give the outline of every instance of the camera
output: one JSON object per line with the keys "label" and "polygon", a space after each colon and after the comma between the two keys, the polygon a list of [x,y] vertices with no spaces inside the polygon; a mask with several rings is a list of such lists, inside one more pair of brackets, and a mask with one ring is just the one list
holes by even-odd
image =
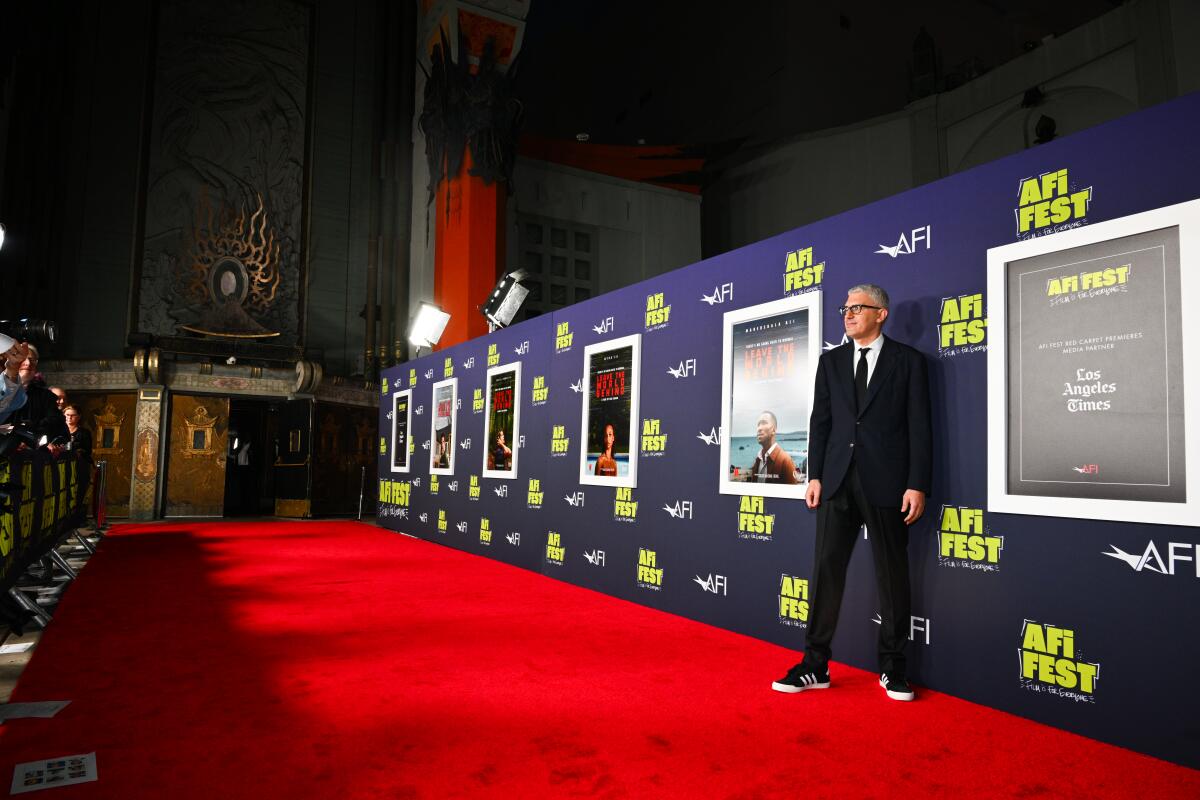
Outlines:
{"label": "camera", "polygon": [[54,343],[57,336],[57,331],[55,323],[49,320],[26,319],[0,320],[0,334],[8,337],[18,342],[49,343]]}

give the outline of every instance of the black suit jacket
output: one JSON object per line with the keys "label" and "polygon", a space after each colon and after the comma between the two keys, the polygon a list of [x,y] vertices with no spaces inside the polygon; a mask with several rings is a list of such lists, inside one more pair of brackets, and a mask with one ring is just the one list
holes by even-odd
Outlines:
{"label": "black suit jacket", "polygon": [[822,481],[822,500],[832,497],[844,481],[853,457],[867,497],[873,505],[900,508],[904,491],[911,489],[930,492],[932,452],[928,370],[924,356],[914,349],[885,336],[868,388],[863,412],[856,412],[854,377],[855,346],[851,341],[821,355],[818,364],[809,442],[809,478]]}

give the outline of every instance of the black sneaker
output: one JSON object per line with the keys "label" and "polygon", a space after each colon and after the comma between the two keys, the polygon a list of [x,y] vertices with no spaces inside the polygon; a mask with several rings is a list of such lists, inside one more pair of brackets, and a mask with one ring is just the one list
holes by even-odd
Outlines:
{"label": "black sneaker", "polygon": [[812,667],[805,661],[792,667],[785,677],[772,683],[773,690],[785,693],[796,693],[811,689],[824,689],[830,687],[830,680],[827,667],[816,669]]}
{"label": "black sneaker", "polygon": [[888,697],[895,700],[904,701],[911,701],[915,699],[915,693],[908,681],[903,676],[894,674],[889,676],[887,673],[881,674],[880,684],[885,690]]}

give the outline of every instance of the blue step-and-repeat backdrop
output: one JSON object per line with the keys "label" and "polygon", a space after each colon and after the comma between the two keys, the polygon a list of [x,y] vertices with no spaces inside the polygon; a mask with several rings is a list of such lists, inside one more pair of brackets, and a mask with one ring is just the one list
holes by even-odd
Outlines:
{"label": "blue step-and-repeat backdrop", "polygon": [[[1200,663],[1200,519],[1149,525],[1134,513],[1118,519],[1002,513],[989,509],[988,469],[1015,457],[989,450],[988,405],[1005,387],[989,386],[988,364],[1006,333],[987,324],[1005,298],[988,293],[988,250],[1022,241],[1069,242],[1100,224],[1200,197],[1200,96],[1192,95],[575,305],[386,370],[380,406],[380,525],[802,651],[808,612],[816,515],[801,500],[813,364],[816,354],[843,341],[840,307],[853,283],[880,283],[892,296],[885,333],[924,352],[930,367],[934,428],[934,483],[926,513],[911,529],[913,592],[909,670],[916,684],[1199,768],[1200,732],[1194,667]],[[854,550],[833,658],[874,670],[878,611],[871,550],[864,541]],[[1120,286],[1150,269],[1080,270],[1065,256],[1051,278],[1088,271],[1083,287],[1069,280],[1036,285],[1031,305],[1089,310],[1092,320],[1130,319]],[[1130,417],[1117,414],[1129,380],[1109,381],[1121,362],[1120,348],[1102,377],[1081,361],[1077,382],[1048,379],[1060,391],[1104,394],[1103,402],[1070,398],[1070,411],[1086,410],[1090,437],[1111,437]],[[1174,269],[1163,269],[1163,304],[1145,309],[1146,318],[1178,313],[1165,327],[1169,350],[1197,343],[1186,319],[1194,297],[1180,296],[1179,274],[1196,274],[1195,252],[1184,247]],[[753,466],[760,411],[774,411],[775,438],[794,463],[767,483]],[[1102,468],[1080,452],[1061,508],[1086,507],[1092,486],[1075,493],[1071,482],[1098,481]],[[1033,346],[1068,354],[1079,331],[1065,330]],[[1181,359],[1167,360],[1172,399],[1179,397]],[[1192,434],[1191,464],[1176,453],[1170,469],[1199,471]],[[1054,449],[1058,424],[1037,435],[1043,450]],[[789,664],[756,675],[765,689]],[[1200,408],[1194,391],[1182,406]],[[1123,330],[1113,340],[1143,337]]]}

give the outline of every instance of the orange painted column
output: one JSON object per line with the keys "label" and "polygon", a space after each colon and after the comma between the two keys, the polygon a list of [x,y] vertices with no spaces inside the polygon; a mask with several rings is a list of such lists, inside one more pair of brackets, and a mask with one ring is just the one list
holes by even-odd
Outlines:
{"label": "orange painted column", "polygon": [[452,316],[439,343],[439,350],[487,333],[487,322],[479,309],[497,282],[505,258],[503,232],[506,194],[500,182],[487,186],[481,178],[468,174],[472,164],[469,148],[465,152],[461,173],[440,183],[437,191],[434,291],[434,303]]}

